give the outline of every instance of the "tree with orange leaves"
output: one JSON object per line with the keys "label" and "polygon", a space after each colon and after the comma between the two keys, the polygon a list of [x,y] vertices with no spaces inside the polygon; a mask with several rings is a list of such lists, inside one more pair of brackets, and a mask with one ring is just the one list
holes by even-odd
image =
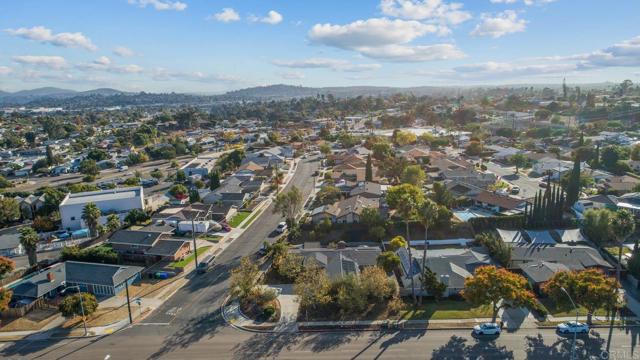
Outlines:
{"label": "tree with orange leaves", "polygon": [[561,288],[563,288],[567,291],[576,304],[585,308],[588,312],[587,323],[591,323],[593,312],[601,308],[611,309],[619,304],[618,290],[620,286],[616,279],[608,276],[598,269],[588,269],[580,271],[565,271],[556,273],[542,286],[542,290],[560,307],[571,308],[571,301]]}
{"label": "tree with orange leaves", "polygon": [[514,273],[502,268],[497,268],[494,266],[483,266],[476,269],[474,275],[466,279],[462,293],[463,297],[474,306],[487,305],[491,305],[493,310],[492,319],[495,322],[499,309],[506,307],[518,307],[522,306],[535,307],[535,296],[529,289],[527,280],[522,276]]}

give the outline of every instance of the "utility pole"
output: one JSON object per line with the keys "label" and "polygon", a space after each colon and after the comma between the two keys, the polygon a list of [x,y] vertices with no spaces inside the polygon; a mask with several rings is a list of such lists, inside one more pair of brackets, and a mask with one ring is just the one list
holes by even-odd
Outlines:
{"label": "utility pole", "polygon": [[192,217],[191,224],[192,222],[192,238],[194,250],[194,258],[196,266],[197,266],[198,262],[197,251],[197,245],[195,231],[195,220],[198,216],[200,212],[199,210],[198,210],[195,217]]}
{"label": "utility pole", "polygon": [[130,278],[125,281],[125,285],[127,301],[128,315],[130,323],[131,324],[133,323],[131,310],[129,292],[128,283]]}

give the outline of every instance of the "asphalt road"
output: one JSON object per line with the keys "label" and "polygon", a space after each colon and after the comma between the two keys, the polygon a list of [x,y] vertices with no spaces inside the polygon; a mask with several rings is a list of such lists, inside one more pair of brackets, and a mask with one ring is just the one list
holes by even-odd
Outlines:
{"label": "asphalt road", "polygon": [[[469,331],[434,330],[430,331],[347,332],[279,334],[250,333],[223,326],[215,312],[211,316],[197,318],[183,326],[136,326],[113,335],[94,339],[9,343],[4,343],[0,351],[6,359],[105,359],[107,354],[111,360],[130,359],[310,359],[518,359],[553,360],[570,358],[572,338],[559,337],[553,330],[520,330],[514,333],[504,333],[497,339],[491,338],[477,339],[472,337]],[[615,330],[611,348],[611,359],[639,359],[640,355],[636,346],[640,329],[635,328],[628,330]],[[594,329],[588,338],[578,337],[576,359],[601,359],[600,355],[606,346],[607,332]]]}

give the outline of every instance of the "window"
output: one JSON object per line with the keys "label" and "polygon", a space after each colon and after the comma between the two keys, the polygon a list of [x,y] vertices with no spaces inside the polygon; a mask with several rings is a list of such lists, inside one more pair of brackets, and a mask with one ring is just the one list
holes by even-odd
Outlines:
{"label": "window", "polygon": [[75,221],[77,219],[75,217],[71,217],[70,219],[71,221]]}

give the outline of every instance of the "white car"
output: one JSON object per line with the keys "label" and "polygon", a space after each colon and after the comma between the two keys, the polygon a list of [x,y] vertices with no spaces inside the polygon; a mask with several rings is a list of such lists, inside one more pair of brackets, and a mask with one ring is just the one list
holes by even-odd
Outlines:
{"label": "white car", "polygon": [[476,335],[499,335],[501,331],[500,326],[496,323],[484,323],[479,325],[475,325],[473,329],[473,333]]}
{"label": "white car", "polygon": [[589,326],[586,324],[574,321],[570,321],[557,325],[557,332],[561,334],[569,334],[578,333],[585,334],[589,332]]}
{"label": "white car", "polygon": [[286,222],[280,222],[277,226],[276,228],[276,232],[280,234],[284,233],[287,229],[287,225]]}

